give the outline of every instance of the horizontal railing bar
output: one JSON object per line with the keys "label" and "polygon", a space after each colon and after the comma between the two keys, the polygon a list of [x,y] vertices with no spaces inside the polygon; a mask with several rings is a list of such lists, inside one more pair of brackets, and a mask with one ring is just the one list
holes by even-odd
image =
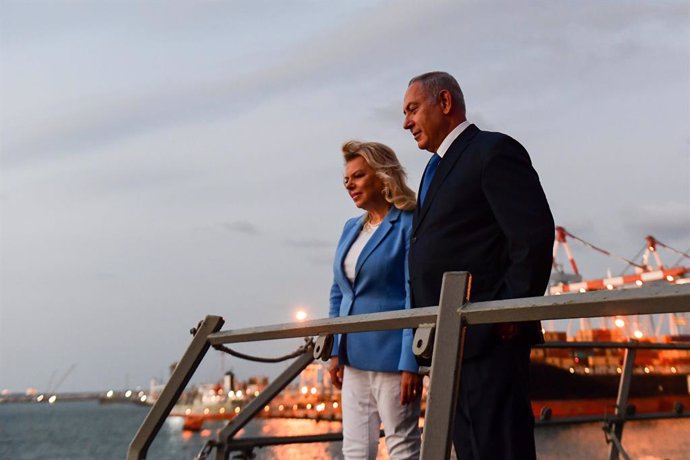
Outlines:
{"label": "horizontal railing bar", "polygon": [[640,315],[660,313],[690,312],[690,285],[666,285],[615,291],[601,291],[573,294],[492,301],[477,303],[468,303],[462,310],[468,325],[490,323],[564,319],[626,315]]}
{"label": "horizontal railing bar", "polygon": [[425,324],[435,325],[438,307],[427,307],[408,310],[398,310],[386,312],[314,320],[297,323],[288,323],[217,332],[208,336],[211,345],[302,337],[336,333],[348,333],[370,331],[390,330],[406,328],[415,328]]}
{"label": "horizontal railing bar", "polygon": [[[690,311],[690,284],[681,285],[653,286],[637,289],[571,294],[468,303],[462,311],[468,325],[507,322],[646,314],[685,312]],[[223,331],[209,335],[209,340],[212,345],[315,336],[325,334],[346,333],[414,328],[424,325],[435,325],[438,306],[419,308],[314,320],[298,323],[287,323]]]}
{"label": "horizontal railing bar", "polygon": [[608,348],[617,349],[629,348],[642,349],[679,350],[690,350],[690,343],[660,343],[638,342],[589,342],[579,341],[575,342],[561,341],[549,341],[542,344],[532,345],[533,348],[543,348],[547,349],[552,348],[569,348],[586,349],[595,348],[610,349]]}
{"label": "horizontal railing bar", "polygon": [[228,451],[240,451],[250,449],[290,444],[302,444],[326,442],[333,442],[342,441],[343,437],[341,432],[335,433],[328,433],[313,435],[287,436],[277,437],[268,437],[240,438],[234,439],[231,447]]}
{"label": "horizontal railing bar", "polygon": [[[342,432],[335,432],[333,433],[327,433],[311,435],[288,436],[239,438],[233,440],[232,450],[235,451],[281,445],[292,444],[300,444],[343,441]],[[596,415],[576,416],[556,417],[546,420],[535,419],[535,426],[542,427],[567,424],[577,424],[601,422],[614,419],[614,416],[601,415]],[[623,418],[626,422],[662,419],[669,419],[690,418],[690,412],[679,413],[669,412],[657,412],[651,413],[628,415]],[[380,431],[380,436],[384,437],[384,432]]]}
{"label": "horizontal railing bar", "polygon": [[690,418],[690,412],[677,413],[673,412],[656,412],[640,414],[628,415],[624,417],[617,417],[613,415],[592,415],[572,416],[556,417],[546,420],[535,418],[535,427],[543,427],[557,425],[565,425],[591,423],[609,421],[621,421],[629,422],[664,419],[669,419]]}
{"label": "horizontal railing bar", "polygon": [[[310,435],[282,436],[269,436],[263,437],[241,438],[234,439],[231,450],[235,451],[240,450],[244,450],[248,448],[260,448],[270,446],[289,444],[301,444],[327,442],[335,442],[344,440],[342,432],[333,432],[331,433],[326,433]],[[380,430],[379,437],[384,437],[384,431]],[[326,418],[321,420],[328,421]]]}

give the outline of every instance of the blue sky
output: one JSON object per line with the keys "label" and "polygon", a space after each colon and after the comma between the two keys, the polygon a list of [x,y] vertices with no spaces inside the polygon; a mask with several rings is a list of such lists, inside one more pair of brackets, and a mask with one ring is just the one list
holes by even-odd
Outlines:
{"label": "blue sky", "polygon": [[[98,389],[130,383],[144,386],[180,356],[189,340],[187,330],[208,313],[224,316],[230,328],[289,321],[299,305],[315,317],[326,316],[333,251],[345,219],[358,213],[342,189],[340,145],[350,138],[381,141],[396,149],[415,190],[428,157],[402,128],[402,96],[410,77],[429,70],[445,70],[455,75],[466,93],[469,119],[483,129],[507,132],[526,146],[539,173],[558,225],[613,252],[633,258],[649,233],[682,251],[690,245],[690,9],[686,2],[512,1],[249,2],[9,1],[0,2],[0,387],[20,391],[29,386],[45,389],[52,377],[77,364],[61,390]],[[582,271],[593,278],[624,266],[571,243]],[[254,373],[274,375],[278,369],[225,360],[242,378]],[[275,356],[297,346],[296,340],[242,348]],[[215,352],[198,376],[209,381],[221,371]]]}

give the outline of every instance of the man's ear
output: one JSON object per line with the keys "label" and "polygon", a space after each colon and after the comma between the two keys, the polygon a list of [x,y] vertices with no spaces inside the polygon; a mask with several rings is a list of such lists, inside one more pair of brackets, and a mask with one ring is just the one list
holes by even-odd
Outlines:
{"label": "man's ear", "polygon": [[442,90],[439,94],[439,103],[441,107],[444,114],[447,115],[451,112],[452,108],[452,98],[450,92],[447,90]]}

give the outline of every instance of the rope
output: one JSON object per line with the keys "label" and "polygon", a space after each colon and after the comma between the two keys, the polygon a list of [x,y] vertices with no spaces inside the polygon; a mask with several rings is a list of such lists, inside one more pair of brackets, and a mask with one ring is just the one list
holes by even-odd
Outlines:
{"label": "rope", "polygon": [[668,250],[680,255],[682,260],[682,258],[690,258],[690,254],[686,253],[669,246],[655,239],[654,239],[657,245],[661,246]]}
{"label": "rope", "polygon": [[305,344],[301,346],[294,351],[286,355],[272,358],[254,356],[242,353],[231,349],[221,344],[212,346],[217,350],[224,352],[234,357],[255,362],[268,363],[277,363],[298,357],[308,351],[313,345],[313,341],[310,337],[305,339]]}
{"label": "rope", "polygon": [[673,265],[674,266],[678,266],[681,261],[684,257],[689,257],[688,254],[685,253],[690,252],[690,248],[688,248],[683,254]]}
{"label": "rope", "polygon": [[[639,251],[632,259],[634,261],[638,259],[644,252],[646,248],[646,246],[645,244]],[[625,273],[630,267],[630,265],[626,265],[620,273],[619,276],[623,276]]]}
{"label": "rope", "polygon": [[643,266],[625,258],[598,247],[580,238],[565,230],[565,232],[570,238],[574,239],[583,244],[591,248],[608,256],[616,258],[627,263],[636,267],[644,269],[644,266]]}

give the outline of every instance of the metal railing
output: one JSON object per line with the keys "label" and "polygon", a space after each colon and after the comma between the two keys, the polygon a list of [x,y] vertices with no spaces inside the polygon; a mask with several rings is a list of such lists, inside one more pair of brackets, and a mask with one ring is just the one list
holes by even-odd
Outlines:
{"label": "metal railing", "polygon": [[[433,353],[422,446],[421,458],[427,460],[448,459],[450,454],[451,435],[461,373],[461,366],[466,328],[470,325],[507,322],[680,312],[690,311],[690,285],[649,286],[642,289],[615,291],[602,291],[572,295],[527,298],[471,303],[468,299],[471,276],[466,272],[448,272],[443,277],[439,306],[360,315],[224,331],[220,331],[225,320],[217,316],[207,316],[193,332],[194,338],[175,369],[168,383],[140,427],[129,447],[127,460],[145,459],[149,447],[194,372],[210,347],[224,344],[314,336],[319,336],[317,348],[321,346],[322,339],[330,334],[413,328],[417,329],[413,346],[416,355]],[[311,346],[303,353],[285,371],[243,409],[219,434],[217,440],[208,443],[198,458],[206,458],[214,447],[217,460],[226,460],[232,451],[252,451],[246,442],[235,442],[234,437],[241,428],[258,413],[314,359]],[[614,417],[609,420],[608,434],[610,442],[609,458],[628,457],[620,444],[626,416],[625,411],[634,361],[634,349],[627,348],[623,367]]]}

